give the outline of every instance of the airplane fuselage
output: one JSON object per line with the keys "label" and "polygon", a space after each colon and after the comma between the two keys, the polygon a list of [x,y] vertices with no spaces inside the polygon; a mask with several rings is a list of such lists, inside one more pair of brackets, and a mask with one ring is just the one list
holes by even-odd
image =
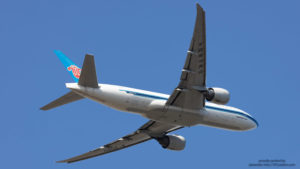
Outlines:
{"label": "airplane fuselage", "polygon": [[171,106],[166,106],[165,102],[169,99],[169,95],[137,89],[114,85],[104,84],[99,84],[99,88],[93,88],[80,86],[76,83],[66,83],[66,87],[70,89],[78,94],[110,107],[121,111],[134,113],[155,121],[166,123],[174,125],[185,126],[203,125],[213,127],[231,130],[240,131],[249,130],[257,127],[258,125],[257,121],[249,114],[239,109],[233,107],[206,102],[204,108],[198,110],[188,109]]}

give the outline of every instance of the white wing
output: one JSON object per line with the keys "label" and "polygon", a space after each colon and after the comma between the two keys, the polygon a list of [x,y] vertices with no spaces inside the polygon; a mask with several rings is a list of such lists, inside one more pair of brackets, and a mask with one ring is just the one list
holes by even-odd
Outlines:
{"label": "white wing", "polygon": [[70,163],[102,155],[122,149],[141,143],[149,140],[153,138],[160,137],[167,133],[171,132],[178,129],[183,128],[180,126],[175,126],[167,124],[163,124],[159,122],[153,121],[149,121],[133,133],[123,137],[115,141],[105,145],[101,147],[91,151],[78,156],[73,157],[65,160],[59,161],[57,162],[62,163]]}
{"label": "white wing", "polygon": [[206,42],[205,19],[205,12],[199,4],[197,4],[197,14],[196,21],[194,29],[193,37],[191,41],[190,46],[182,72],[179,85],[175,89],[170,97],[167,102],[167,105],[171,105],[191,109],[199,109],[204,107],[205,98],[202,91],[205,91],[206,87]]}

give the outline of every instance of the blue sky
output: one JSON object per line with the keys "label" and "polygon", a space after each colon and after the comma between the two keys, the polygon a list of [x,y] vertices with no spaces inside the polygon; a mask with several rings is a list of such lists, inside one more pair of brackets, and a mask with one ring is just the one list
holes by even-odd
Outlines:
{"label": "blue sky", "polygon": [[253,115],[260,124],[259,128],[246,132],[234,132],[199,126],[183,129],[174,133],[182,135],[187,139],[187,148],[179,153],[162,149],[154,140],[123,150],[81,162],[70,164],[57,164],[56,161],[86,152],[134,131],[148,120],[139,116],[114,110],[86,99],[49,111],[39,111],[40,107],[68,92],[64,83],[73,81],[53,52],[60,49],[77,64],[81,66],[85,53],[93,53],[95,58],[99,83],[116,84],[169,94],[177,85],[192,35],[196,12],[195,1],[83,1],[31,0],[27,1],[14,0],[0,2],[0,37],[2,84],[1,82],[0,155],[0,168],[73,168],[166,168],[232,168],[247,169],[249,163],[255,163],[259,160],[268,159],[282,159],[300,166],[299,142],[300,114],[298,108],[300,87],[299,73],[300,15],[299,8],[300,2],[295,0],[287,1],[240,1],[236,0],[198,1],[206,11],[207,31],[207,85],[227,88],[232,93],[229,105],[237,107]]}

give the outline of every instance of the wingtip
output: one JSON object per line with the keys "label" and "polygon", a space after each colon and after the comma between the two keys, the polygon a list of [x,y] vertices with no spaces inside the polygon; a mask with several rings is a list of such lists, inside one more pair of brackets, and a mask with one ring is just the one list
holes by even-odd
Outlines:
{"label": "wingtip", "polygon": [[61,161],[56,161],[56,163],[70,163],[68,161],[64,160],[59,160]]}
{"label": "wingtip", "polygon": [[94,57],[94,55],[89,53],[88,53],[84,56],[93,57]]}
{"label": "wingtip", "polygon": [[48,105],[41,107],[40,106],[39,110],[42,110],[45,111],[50,109],[46,106]]}
{"label": "wingtip", "polygon": [[204,13],[205,12],[202,6],[198,3],[196,3],[197,13],[202,13],[203,12]]}
{"label": "wingtip", "polygon": [[198,3],[196,3],[197,10],[200,10],[198,9],[203,10],[202,6]]}

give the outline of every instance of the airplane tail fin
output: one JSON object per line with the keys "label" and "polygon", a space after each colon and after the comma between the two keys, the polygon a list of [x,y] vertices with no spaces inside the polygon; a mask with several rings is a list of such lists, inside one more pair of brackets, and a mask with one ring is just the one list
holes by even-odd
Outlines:
{"label": "airplane tail fin", "polygon": [[77,81],[79,85],[87,87],[98,88],[98,84],[95,66],[94,60],[94,56],[86,53],[82,69],[75,64],[67,57],[60,51],[57,51],[56,49],[55,53],[58,57],[65,67],[69,72],[75,81],[76,83]]}
{"label": "airplane tail fin", "polygon": [[89,54],[86,54],[85,57],[82,70],[81,73],[78,83],[81,86],[89,87],[94,88],[98,88],[98,83],[97,78],[95,65],[94,60],[94,56]]}
{"label": "airplane tail fin", "polygon": [[60,51],[56,50],[54,51],[55,53],[63,64],[64,66],[68,71],[71,75],[75,82],[78,82],[79,80],[80,75],[81,71],[81,68],[79,67],[75,64],[65,55]]}
{"label": "airplane tail fin", "polygon": [[[97,79],[95,66],[94,61],[94,56],[89,54],[86,55],[84,60],[83,67],[82,69],[75,64],[60,51],[55,50],[55,53],[76,82],[81,86],[94,88],[98,88],[98,83]],[[63,96],[40,108],[42,110],[47,110],[73,102],[81,99],[84,98],[84,97],[72,91]]]}

